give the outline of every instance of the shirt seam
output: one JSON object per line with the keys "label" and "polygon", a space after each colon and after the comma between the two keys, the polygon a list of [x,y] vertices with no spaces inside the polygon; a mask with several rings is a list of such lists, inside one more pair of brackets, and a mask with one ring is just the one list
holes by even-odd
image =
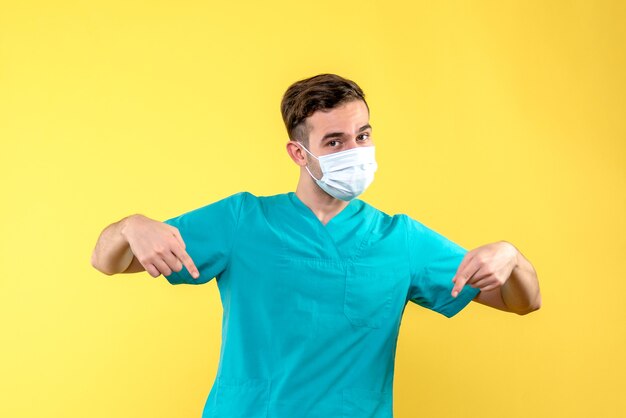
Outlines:
{"label": "shirt seam", "polygon": [[[163,275],[168,282],[173,285],[186,283],[185,279],[183,278],[181,273],[183,270],[181,269],[180,273],[172,269],[170,275]],[[182,215],[177,215],[179,216],[171,217],[160,222],[174,227],[178,229],[180,225],[178,221],[178,225],[172,225],[170,222],[180,219]]]}
{"label": "shirt seam", "polygon": [[239,229],[240,220],[244,205],[244,202],[247,197],[248,192],[242,192],[243,195],[238,212],[235,228],[233,235],[233,241],[229,250],[228,259],[224,271],[230,268],[232,260],[232,256],[235,245],[238,239]]}
{"label": "shirt seam", "polygon": [[[405,237],[406,243],[407,257],[409,265],[409,275],[410,283],[414,282],[413,281],[413,267],[412,254],[409,236],[409,229],[408,216],[404,215],[403,218],[405,226]],[[406,304],[411,298],[411,284],[409,286],[406,297]],[[421,277],[422,271],[420,270],[416,275],[416,283],[421,282]]]}
{"label": "shirt seam", "polygon": [[[423,266],[416,271],[416,276],[415,281],[417,289],[423,289],[424,285],[424,272],[430,263],[424,262]],[[424,304],[419,304],[420,306],[438,313],[443,313],[439,310],[443,307],[437,307],[440,309],[436,309],[436,304],[429,302]],[[409,270],[411,270],[411,253],[409,249]],[[405,217],[407,224],[407,240],[408,238],[408,221]],[[409,294],[407,301],[411,299]]]}

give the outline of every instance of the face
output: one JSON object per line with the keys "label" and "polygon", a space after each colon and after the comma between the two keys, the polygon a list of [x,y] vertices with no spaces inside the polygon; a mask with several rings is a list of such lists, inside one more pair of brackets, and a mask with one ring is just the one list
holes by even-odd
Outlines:
{"label": "face", "polygon": [[364,101],[360,100],[354,100],[328,111],[316,111],[306,120],[310,129],[309,138],[309,149],[314,155],[319,156],[347,150],[357,147],[373,145],[372,134],[372,128],[369,124],[369,113]]}

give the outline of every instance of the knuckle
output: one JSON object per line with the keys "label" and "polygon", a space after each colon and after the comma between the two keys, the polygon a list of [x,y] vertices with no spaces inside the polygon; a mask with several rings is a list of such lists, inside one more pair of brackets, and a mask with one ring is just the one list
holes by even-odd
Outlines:
{"label": "knuckle", "polygon": [[168,238],[168,243],[169,243],[171,247],[182,247],[183,249],[185,248],[185,244],[184,243],[180,237],[175,235],[170,235]]}

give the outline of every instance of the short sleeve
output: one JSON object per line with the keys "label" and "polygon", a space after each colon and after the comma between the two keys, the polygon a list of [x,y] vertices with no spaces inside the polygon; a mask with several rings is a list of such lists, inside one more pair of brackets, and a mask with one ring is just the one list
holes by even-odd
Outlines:
{"label": "short sleeve", "polygon": [[419,305],[437,312],[447,317],[452,317],[466,306],[481,291],[466,284],[456,298],[452,297],[451,292],[454,285],[452,280],[465,255],[469,251],[419,222],[407,216],[407,232],[411,277],[411,283],[409,291],[409,300]]}
{"label": "short sleeve", "polygon": [[178,229],[185,244],[187,252],[200,272],[200,278],[194,279],[184,265],[181,271],[172,273],[165,277],[172,284],[203,284],[217,276],[227,268],[228,263],[238,227],[239,216],[248,192],[242,192],[172,218],[162,221]]}

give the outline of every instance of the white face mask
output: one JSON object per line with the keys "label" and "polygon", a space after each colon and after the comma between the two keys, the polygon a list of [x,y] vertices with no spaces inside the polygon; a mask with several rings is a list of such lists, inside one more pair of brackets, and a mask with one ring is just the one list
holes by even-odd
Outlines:
{"label": "white face mask", "polygon": [[374,146],[362,146],[318,157],[314,155],[300,143],[306,152],[315,158],[318,159],[322,173],[322,179],[317,179],[312,175],[307,166],[305,166],[306,170],[321,188],[330,195],[340,200],[349,201],[361,194],[373,182],[374,174],[378,167],[375,158],[375,151]]}

